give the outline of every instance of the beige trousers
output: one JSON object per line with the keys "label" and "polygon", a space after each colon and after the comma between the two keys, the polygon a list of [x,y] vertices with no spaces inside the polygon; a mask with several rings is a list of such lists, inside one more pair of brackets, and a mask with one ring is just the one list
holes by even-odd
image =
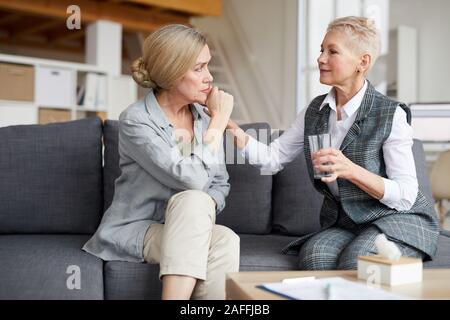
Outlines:
{"label": "beige trousers", "polygon": [[229,272],[237,272],[239,268],[239,237],[229,228],[215,224],[215,202],[209,195],[204,192],[196,190],[188,190],[173,195],[169,200],[165,215],[165,224],[152,224],[145,235],[143,252],[145,261],[149,263],[160,263],[160,278],[165,275],[184,275],[198,279],[192,295],[192,299],[225,299],[225,275]]}

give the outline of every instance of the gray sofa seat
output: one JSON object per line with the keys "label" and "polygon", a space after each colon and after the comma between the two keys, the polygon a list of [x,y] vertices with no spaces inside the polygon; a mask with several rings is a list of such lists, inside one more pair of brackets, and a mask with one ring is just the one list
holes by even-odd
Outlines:
{"label": "gray sofa seat", "polygon": [[281,271],[294,270],[298,269],[298,257],[291,255],[285,255],[281,253],[281,249],[291,241],[295,239],[295,237],[274,234],[264,235],[243,234],[239,234],[240,240],[240,271]]}
{"label": "gray sofa seat", "polygon": [[159,279],[159,264],[136,263],[117,261],[107,261],[104,266],[105,292],[105,299],[110,300],[149,300],[160,299],[161,295],[161,282]]}
{"label": "gray sofa seat", "polygon": [[[155,264],[139,263],[133,263],[118,261],[109,261],[105,263],[104,271],[105,283],[105,299],[111,300],[146,299],[159,299],[161,295],[161,283],[158,278],[159,272],[159,265]],[[297,257],[293,256],[284,255],[280,253],[280,248],[295,238],[277,235],[266,235],[240,234],[241,254],[240,271],[279,271],[296,269],[297,264]]]}
{"label": "gray sofa seat", "polygon": [[[89,235],[0,235],[0,299],[104,299],[103,284],[103,261],[79,249],[88,240]],[[69,266],[78,266],[80,271],[80,289],[74,289],[72,280],[75,273]],[[69,288],[66,284],[69,280]]]}
{"label": "gray sofa seat", "polygon": [[[44,125],[28,125],[0,128],[0,299],[104,299],[103,272],[103,261],[81,250],[83,245],[97,228],[101,218],[103,203],[102,170],[102,124],[99,118],[92,118],[72,122]],[[70,265],[79,266],[81,289],[68,289],[66,281],[76,274],[66,273]]]}
{"label": "gray sofa seat", "polygon": [[[0,299],[160,299],[161,283],[158,277],[159,266],[155,264],[135,263],[116,261],[104,262],[81,250],[82,246],[97,228],[103,213],[110,205],[114,192],[114,181],[120,174],[118,149],[118,121],[106,121],[103,125],[97,117],[64,123],[38,126],[17,126],[0,128],[0,250]],[[308,176],[303,153],[276,175],[261,175],[259,170],[245,162],[237,153],[231,140],[225,140],[227,157],[233,155],[239,164],[227,164],[231,187],[224,211],[217,218],[217,223],[225,225],[234,230],[241,238],[240,261],[240,271],[296,270],[298,265],[297,256],[281,255],[281,249],[294,238],[319,229],[319,213],[323,197],[313,188]],[[425,262],[425,268],[450,268],[450,232],[443,231],[439,238],[438,251],[434,260]],[[420,188],[432,202],[422,145],[416,140],[413,148]],[[65,273],[70,265],[79,266],[81,273],[81,290],[69,290],[65,282],[72,275]],[[268,143],[270,128],[266,123],[244,125],[244,129],[263,129],[254,136]],[[104,144],[104,157],[102,160],[102,137]]]}
{"label": "gray sofa seat", "polygon": [[149,300],[160,299],[161,295],[161,282],[159,279],[159,264],[136,263],[117,261],[109,261],[105,263],[104,269],[105,287],[105,299],[112,300]]}
{"label": "gray sofa seat", "polygon": [[[105,283],[105,299],[111,300],[144,299],[159,299],[161,294],[161,283],[158,278],[159,270],[159,265],[155,264],[120,262],[122,261],[111,261],[105,263],[104,271]],[[271,234],[267,235],[239,234],[241,247],[240,248],[241,252],[240,271],[285,271],[298,269],[298,260],[297,256],[287,255],[282,255],[279,250],[296,237]],[[450,259],[450,234],[448,231],[446,235],[439,236],[439,248],[436,260],[425,262],[424,268],[442,268],[449,267]]]}

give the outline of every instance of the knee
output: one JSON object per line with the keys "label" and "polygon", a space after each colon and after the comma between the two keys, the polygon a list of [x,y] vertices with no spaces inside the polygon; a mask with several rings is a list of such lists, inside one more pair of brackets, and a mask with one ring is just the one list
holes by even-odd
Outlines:
{"label": "knee", "polygon": [[356,270],[356,269],[358,265],[358,257],[348,257],[342,256],[344,257],[340,257],[338,261],[337,268],[340,270]]}
{"label": "knee", "polygon": [[350,270],[357,269],[357,261],[359,256],[364,256],[376,254],[375,239],[376,235],[380,233],[376,229],[374,232],[369,229],[347,245],[340,255],[338,259],[338,268],[341,270]]}
{"label": "knee", "polygon": [[174,195],[169,199],[167,208],[170,212],[175,207],[179,207],[183,208],[183,214],[187,214],[192,213],[196,217],[200,217],[202,212],[203,213],[210,216],[215,214],[215,203],[211,196],[204,192],[199,190],[188,190],[181,192]]}
{"label": "knee", "polygon": [[205,205],[210,205],[214,204],[212,197],[205,192],[198,190],[186,190],[172,195],[168,202],[170,204],[176,202],[174,203],[178,203],[182,202],[185,205],[197,205],[200,203],[205,203]]}
{"label": "knee", "polygon": [[336,269],[336,264],[338,253],[326,246],[318,242],[313,242],[307,241],[301,248],[299,252],[299,270],[331,270]]}
{"label": "knee", "polygon": [[221,225],[214,225],[211,241],[212,253],[216,257],[220,256],[227,257],[230,259],[239,261],[240,251],[240,237],[233,231],[229,228]]}
{"label": "knee", "polygon": [[349,245],[341,254],[338,259],[338,261],[337,265],[339,270],[350,270],[357,269],[357,262],[358,256],[363,255],[367,255],[372,254],[368,252],[363,250],[354,244],[353,245]]}
{"label": "knee", "polygon": [[214,226],[213,235],[213,241],[214,243],[223,247],[226,247],[230,249],[234,249],[233,251],[239,250],[240,244],[240,238],[234,231],[227,227],[220,225],[216,225]]}

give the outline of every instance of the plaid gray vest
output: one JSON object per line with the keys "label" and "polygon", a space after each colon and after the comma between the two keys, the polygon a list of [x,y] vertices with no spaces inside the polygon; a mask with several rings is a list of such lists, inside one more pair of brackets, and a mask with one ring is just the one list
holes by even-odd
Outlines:
{"label": "plaid gray vest", "polygon": [[[313,178],[313,170],[311,162],[308,136],[328,132],[328,121],[331,108],[326,104],[320,111],[319,108],[326,96],[325,94],[314,99],[309,105],[305,115],[304,146],[304,152],[309,173],[316,189],[325,196],[320,215],[322,229],[332,226],[338,218],[339,206],[357,225],[376,225],[390,238],[400,241],[423,251],[431,257],[435,255],[439,230],[439,225],[432,205],[428,202],[423,193],[419,190],[416,200],[412,208],[406,211],[397,211],[386,206],[347,180],[338,178],[339,200],[334,197],[325,183]],[[353,162],[375,174],[387,178],[382,148],[385,140],[389,137],[396,108],[400,105],[406,111],[408,124],[411,120],[411,114],[409,109],[406,105],[396,102],[376,91],[369,82],[368,87],[354,122],[343,141],[340,147],[341,152]]]}

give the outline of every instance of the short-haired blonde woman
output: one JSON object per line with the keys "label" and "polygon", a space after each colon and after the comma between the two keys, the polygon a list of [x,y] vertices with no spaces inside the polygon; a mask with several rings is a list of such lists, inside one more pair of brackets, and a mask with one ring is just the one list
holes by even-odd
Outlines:
{"label": "short-haired blonde woman", "polygon": [[[361,17],[343,17],[330,23],[321,46],[321,52],[317,60],[320,71],[320,83],[332,86],[331,91],[327,94],[316,97],[298,116],[293,124],[276,140],[267,146],[258,142],[244,133],[233,121],[229,125],[235,135],[237,145],[251,162],[273,172],[281,170],[285,164],[293,160],[300,152],[304,151],[310,177],[316,189],[324,195],[324,202],[320,213],[321,231],[301,237],[283,248],[285,253],[292,251],[299,254],[299,268],[304,269],[356,269],[358,256],[376,254],[375,239],[381,232],[398,245],[403,255],[422,258],[434,257],[436,251],[438,232],[437,218],[432,206],[419,189],[412,149],[413,142],[410,121],[410,110],[403,104],[395,101],[376,91],[365,77],[379,55],[380,47],[379,33],[371,20]],[[314,155],[311,162],[308,136],[330,132],[333,148],[324,149]],[[332,176],[319,179],[313,179],[313,163],[315,168],[323,172],[330,172]]]}
{"label": "short-haired blonde woman", "polygon": [[[196,30],[183,25],[168,25],[157,30],[146,38],[143,47],[143,56],[135,61],[132,66],[133,77],[138,84],[150,89],[147,95],[123,111],[119,118],[119,148],[121,175],[115,182],[115,191],[112,203],[104,215],[99,228],[83,249],[105,260],[116,260],[155,263],[159,263],[162,286],[162,299],[225,299],[225,273],[238,271],[239,265],[239,238],[231,229],[215,224],[216,214],[223,210],[229,190],[228,177],[224,161],[222,136],[233,108],[233,97],[211,85],[213,79],[207,67],[211,57],[204,36]],[[206,115],[201,104],[207,104],[211,116]]]}

